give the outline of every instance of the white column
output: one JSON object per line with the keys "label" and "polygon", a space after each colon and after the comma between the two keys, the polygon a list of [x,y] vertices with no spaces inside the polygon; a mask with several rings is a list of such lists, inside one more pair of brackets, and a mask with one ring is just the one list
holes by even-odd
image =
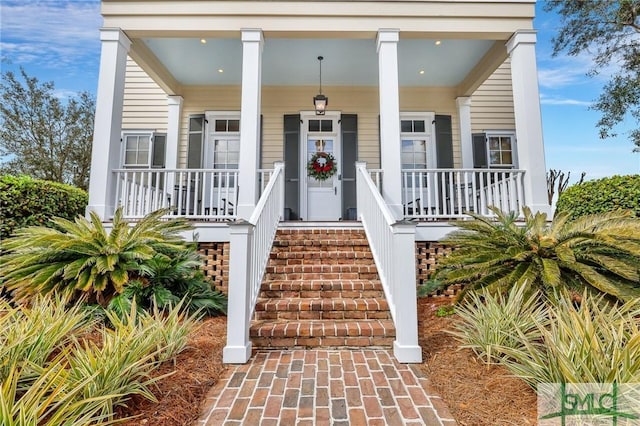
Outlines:
{"label": "white column", "polygon": [[396,327],[396,338],[393,345],[395,359],[402,363],[422,363],[422,351],[418,343],[418,324],[415,255],[415,244],[416,222],[402,221],[392,225],[393,230],[393,270],[392,274],[394,282],[395,323]]}
{"label": "white column", "polygon": [[89,201],[86,212],[95,211],[102,220],[108,219],[114,213],[115,189],[116,184],[112,171],[120,166],[122,114],[127,56],[131,43],[124,33],[119,28],[102,28],[100,35],[102,45],[96,103],[90,179],[89,188]]}
{"label": "white column", "polygon": [[472,141],[471,118],[471,97],[456,97],[456,103],[458,110],[461,145],[462,168],[474,168],[473,160]]}
{"label": "white column", "polygon": [[249,255],[253,237],[254,226],[248,222],[242,220],[229,223],[230,243],[229,287],[228,292],[227,323],[227,342],[223,350],[223,363],[243,364],[247,362],[251,355],[252,344],[249,338],[250,316],[251,311],[250,302],[250,273],[252,260]]}
{"label": "white column", "polygon": [[[167,134],[165,152],[165,169],[178,169],[178,155],[179,133],[183,99],[181,96],[173,95],[167,96],[168,104],[168,111]],[[165,192],[172,197],[175,183],[175,173],[169,173],[166,177],[166,181]]]}
{"label": "white column", "polygon": [[399,94],[398,65],[397,46],[399,39],[399,29],[379,29],[377,39],[377,45],[379,72],[380,131],[381,157],[381,168],[383,169],[382,194],[392,212],[398,220],[402,217],[401,156],[400,129]]}
{"label": "white column", "polygon": [[168,96],[168,113],[167,134],[165,160],[165,167],[168,169],[178,169],[178,152],[179,134],[181,115],[183,100],[182,96]]}
{"label": "white column", "polygon": [[261,29],[242,29],[242,37],[243,51],[240,131],[239,187],[238,192],[238,218],[249,220],[257,202],[258,193],[257,174],[259,154],[260,120],[261,94],[261,58],[263,47],[263,39]]}
{"label": "white column", "polygon": [[506,44],[511,60],[511,69],[516,132],[516,146],[518,162],[518,167],[525,170],[524,179],[524,189],[525,203],[534,211],[551,212],[547,197],[546,184],[546,172],[542,128],[537,69],[535,52],[536,32],[532,30],[523,30],[515,33]]}

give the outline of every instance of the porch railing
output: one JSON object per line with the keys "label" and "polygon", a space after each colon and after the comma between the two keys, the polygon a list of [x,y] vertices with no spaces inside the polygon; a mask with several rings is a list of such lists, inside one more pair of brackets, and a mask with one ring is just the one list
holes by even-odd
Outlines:
{"label": "porch railing", "polygon": [[[221,219],[232,220],[237,217],[236,209],[238,192],[238,169],[118,169],[114,171],[116,178],[116,196],[115,205],[123,207],[123,213],[126,218],[141,218],[152,211],[162,208],[170,208],[169,216],[179,216],[194,219]],[[274,170],[260,169],[258,172],[259,186],[262,193],[265,189]]]}
{"label": "porch railing", "polygon": [[241,220],[229,223],[230,231],[230,253],[227,334],[227,344],[223,351],[223,363],[245,363],[251,355],[251,343],[249,339],[249,327],[255,308],[260,287],[278,225],[283,216],[284,204],[284,163],[276,163],[275,168],[251,216],[248,221]]}
{"label": "porch railing", "polygon": [[415,223],[396,220],[383,199],[364,163],[356,163],[357,209],[369,242],[392,316],[396,330],[396,339],[394,343],[394,356],[401,362],[421,362],[421,350],[418,345],[417,322],[416,278],[415,273]]}
{"label": "porch railing", "polygon": [[427,219],[438,219],[465,218],[467,212],[474,212],[484,216],[494,215],[487,207],[494,206],[504,211],[511,211],[520,212],[525,204],[523,182],[524,170],[504,169],[412,169],[402,171],[402,189],[404,212],[404,216],[408,218]]}

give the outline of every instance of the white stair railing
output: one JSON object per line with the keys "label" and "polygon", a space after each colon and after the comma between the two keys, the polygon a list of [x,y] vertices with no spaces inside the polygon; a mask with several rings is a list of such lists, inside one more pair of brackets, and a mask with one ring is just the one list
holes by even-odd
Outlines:
{"label": "white stair railing", "polygon": [[249,339],[249,329],[263,277],[279,222],[283,218],[284,202],[284,163],[275,163],[275,168],[251,216],[248,221],[240,220],[229,223],[230,233],[230,254],[227,325],[227,343],[223,351],[223,363],[245,363],[250,358],[252,345]]}
{"label": "white stair railing", "polygon": [[422,361],[421,350],[418,343],[415,251],[415,223],[396,220],[381,195],[364,163],[356,163],[357,201],[357,209],[369,242],[392,316],[396,330],[396,339],[394,343],[394,355],[399,362],[418,363]]}

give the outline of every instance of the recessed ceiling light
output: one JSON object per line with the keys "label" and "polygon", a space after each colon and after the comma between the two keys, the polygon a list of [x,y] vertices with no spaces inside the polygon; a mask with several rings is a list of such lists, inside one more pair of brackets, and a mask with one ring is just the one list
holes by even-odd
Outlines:
{"label": "recessed ceiling light", "polygon": [[420,75],[424,75],[425,73],[425,71],[424,70],[420,70],[419,73]]}
{"label": "recessed ceiling light", "polygon": [[221,68],[217,70],[219,74],[220,73],[223,73],[225,71]]}
{"label": "recessed ceiling light", "polygon": [[436,40],[435,43],[436,46],[442,45],[440,44],[442,43],[441,40]]}
{"label": "recessed ceiling light", "polygon": [[201,44],[205,44],[207,43],[206,39],[202,38],[203,39],[200,39]]}

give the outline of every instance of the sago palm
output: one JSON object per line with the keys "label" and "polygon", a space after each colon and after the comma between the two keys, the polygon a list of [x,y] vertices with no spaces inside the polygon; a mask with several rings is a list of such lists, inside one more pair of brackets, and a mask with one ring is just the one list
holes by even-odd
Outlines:
{"label": "sago palm", "polygon": [[158,254],[172,255],[183,250],[186,245],[179,233],[191,228],[186,220],[160,220],[167,211],[161,210],[151,213],[132,226],[123,219],[121,209],[117,209],[113,218],[111,231],[107,232],[99,217],[92,212],[89,220],[79,216],[74,222],[59,218],[53,220],[55,228],[31,227],[18,230],[15,235],[3,242],[2,247],[6,254],[1,257],[0,272],[4,278],[3,282],[18,300],[39,293],[45,294],[55,290],[85,296],[89,299],[103,304],[115,294],[122,292],[132,273],[137,274],[142,264]]}
{"label": "sago palm", "polygon": [[493,208],[496,218],[490,218],[472,214],[474,220],[456,222],[460,230],[450,233],[441,243],[457,248],[451,254],[439,261],[436,279],[444,286],[456,283],[467,283],[467,288],[485,287],[492,291],[503,291],[518,283],[539,288],[547,294],[562,286],[576,289],[585,288],[602,292],[622,300],[629,300],[640,296],[640,220],[623,211],[586,216],[570,222],[567,214],[558,214],[550,224],[547,220],[547,215],[542,213],[532,214],[529,208],[524,207],[524,222],[518,222],[516,213],[507,214]]}

